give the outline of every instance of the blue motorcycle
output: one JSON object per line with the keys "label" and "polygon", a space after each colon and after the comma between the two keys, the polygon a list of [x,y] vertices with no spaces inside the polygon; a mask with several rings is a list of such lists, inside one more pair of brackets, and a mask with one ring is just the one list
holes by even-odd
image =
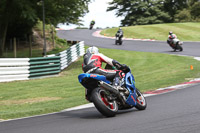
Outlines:
{"label": "blue motorcycle", "polygon": [[112,84],[112,81],[107,80],[105,76],[103,75],[94,74],[90,73],[83,73],[78,76],[79,82],[85,87],[86,91],[86,99],[90,102],[92,102],[100,113],[107,117],[112,117],[116,115],[118,111],[118,110],[129,109],[134,107],[139,110],[145,110],[147,106],[147,103],[145,98],[141,92],[135,87],[135,81],[134,77],[131,73],[131,71],[129,67],[125,65],[126,66],[123,70],[125,74],[125,76],[121,81],[120,87],[124,89],[117,90]]}

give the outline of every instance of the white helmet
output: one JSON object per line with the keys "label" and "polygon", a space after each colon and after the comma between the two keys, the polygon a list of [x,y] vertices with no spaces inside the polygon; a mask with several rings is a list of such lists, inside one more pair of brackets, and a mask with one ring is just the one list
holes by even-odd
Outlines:
{"label": "white helmet", "polygon": [[91,47],[90,47],[86,50],[87,54],[88,52],[92,54],[98,54],[99,53],[99,49],[97,47],[93,46]]}

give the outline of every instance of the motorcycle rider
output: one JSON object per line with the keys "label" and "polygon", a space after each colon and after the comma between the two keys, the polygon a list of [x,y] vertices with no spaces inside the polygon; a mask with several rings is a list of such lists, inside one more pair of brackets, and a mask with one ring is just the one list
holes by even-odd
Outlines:
{"label": "motorcycle rider", "polygon": [[95,20],[92,20],[90,24],[93,25],[95,24]]}
{"label": "motorcycle rider", "polygon": [[123,36],[123,31],[120,27],[115,36],[118,37],[116,36],[120,35],[119,38],[121,40]]}
{"label": "motorcycle rider", "polygon": [[91,28],[95,25],[95,21],[93,19],[90,23],[90,29],[93,29]]}
{"label": "motorcycle rider", "polygon": [[167,43],[170,44],[174,43],[173,42],[173,39],[176,39],[178,37],[174,34],[172,33],[174,32],[170,31],[168,37]]}
{"label": "motorcycle rider", "polygon": [[[84,73],[93,73],[103,75],[109,80],[113,80],[113,85],[114,85],[116,89],[120,90],[124,89],[120,87],[120,82],[121,80],[125,75],[124,71],[125,72],[131,70],[125,65],[123,65],[118,62],[117,61],[106,56],[101,53],[99,53],[99,49],[96,47],[94,46],[87,48],[86,52],[83,57],[84,59],[82,66]],[[119,70],[112,70],[104,69],[100,66],[102,66],[102,62],[104,62],[108,64],[113,67],[115,67]]]}

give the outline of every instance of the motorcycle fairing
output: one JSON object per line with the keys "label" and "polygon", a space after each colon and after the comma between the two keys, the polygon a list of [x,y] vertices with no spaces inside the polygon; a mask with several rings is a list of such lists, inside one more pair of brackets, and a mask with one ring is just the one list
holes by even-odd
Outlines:
{"label": "motorcycle fairing", "polygon": [[124,81],[125,79],[125,85],[127,89],[128,89],[130,93],[126,101],[127,104],[131,105],[136,106],[137,103],[136,98],[136,91],[135,84],[135,80],[132,74],[130,73],[132,72],[128,72],[126,75]]}
{"label": "motorcycle fairing", "polygon": [[[135,81],[135,80],[132,74],[130,73],[132,72],[128,72],[127,74],[126,72],[126,75],[124,79],[125,83],[125,87],[129,90],[130,93],[126,101],[127,104],[135,106],[137,104],[136,97]],[[78,76],[79,81],[85,88],[89,89],[89,87],[87,86],[84,85],[86,84],[82,84],[83,80],[86,79],[95,79],[97,81],[103,81],[109,84],[111,83],[111,82],[107,80],[105,76],[103,75],[93,74],[83,73]],[[93,84],[92,86],[94,86]]]}
{"label": "motorcycle fairing", "polygon": [[177,44],[175,43],[179,42],[179,39],[175,38],[174,40],[173,38],[173,44]]}
{"label": "motorcycle fairing", "polygon": [[89,73],[91,74],[87,73],[83,73],[78,76],[78,77],[80,84],[84,78],[90,78],[95,79],[101,81],[103,81],[109,84],[110,84],[110,80],[109,82],[104,75],[93,74]]}

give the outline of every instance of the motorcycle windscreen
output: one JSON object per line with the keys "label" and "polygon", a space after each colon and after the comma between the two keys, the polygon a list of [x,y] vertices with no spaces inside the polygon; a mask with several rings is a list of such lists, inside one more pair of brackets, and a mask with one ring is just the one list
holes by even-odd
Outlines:
{"label": "motorcycle windscreen", "polygon": [[[135,91],[135,81],[134,76],[130,73],[132,72],[128,72],[128,74],[127,72],[124,79],[126,87],[126,88],[130,90],[128,91],[132,91],[132,93],[134,89]],[[133,89],[130,89],[131,88]]]}

